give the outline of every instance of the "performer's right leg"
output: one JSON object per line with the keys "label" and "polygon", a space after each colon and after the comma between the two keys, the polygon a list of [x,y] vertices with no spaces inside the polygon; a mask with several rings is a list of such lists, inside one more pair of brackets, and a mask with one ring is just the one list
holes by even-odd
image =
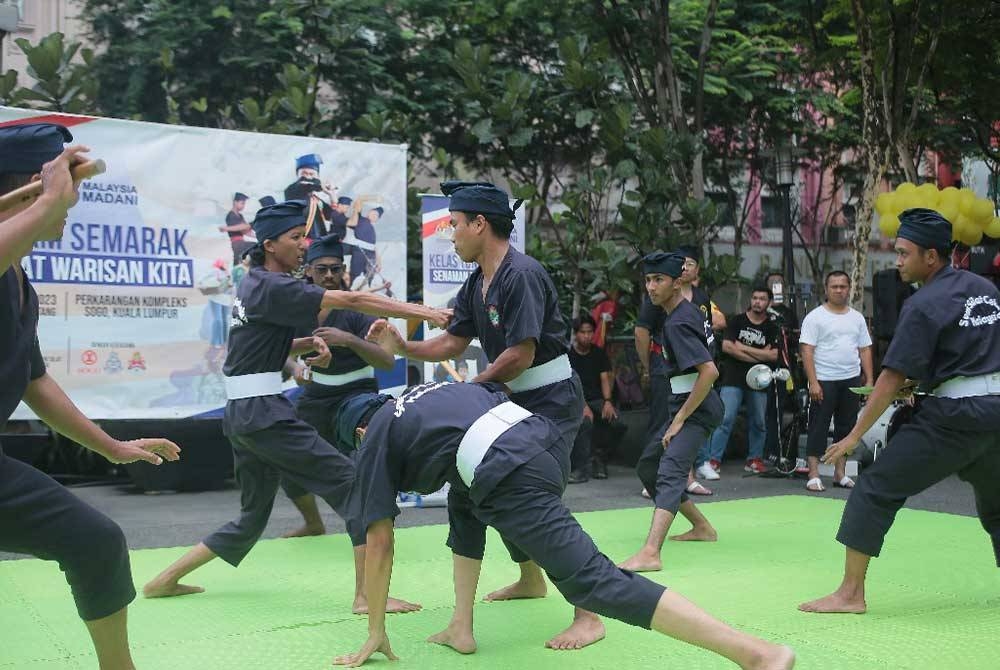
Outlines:
{"label": "performer's right leg", "polygon": [[279,475],[277,470],[260,458],[256,452],[257,442],[268,439],[264,430],[248,435],[234,435],[229,437],[234,447],[234,463],[236,478],[241,491],[241,510],[240,517],[217,530],[145,585],[143,592],[146,598],[167,597],[203,592],[203,587],[180,584],[180,579],[217,557],[236,567],[258,541],[268,522],[278,488]]}

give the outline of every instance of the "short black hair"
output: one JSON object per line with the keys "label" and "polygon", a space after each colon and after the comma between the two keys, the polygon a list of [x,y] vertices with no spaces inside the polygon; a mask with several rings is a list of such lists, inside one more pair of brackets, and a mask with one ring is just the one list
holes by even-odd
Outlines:
{"label": "short black hair", "polygon": [[514,224],[513,219],[509,219],[495,214],[486,214],[479,212],[471,212],[458,210],[465,214],[470,222],[481,215],[487,222],[494,234],[501,239],[508,240],[513,232]]}
{"label": "short black hair", "polygon": [[842,276],[847,279],[848,285],[849,287],[851,284],[851,280],[849,275],[845,271],[839,270],[835,270],[828,273],[824,281],[824,287],[829,285],[830,280],[835,277]]}
{"label": "short black hair", "polygon": [[595,319],[588,313],[582,313],[573,320],[572,324],[573,332],[578,332],[584,324],[589,324],[596,332],[597,326]]}
{"label": "short black hair", "polygon": [[779,277],[784,280],[783,272],[775,270],[768,272],[765,276],[765,281],[773,277]]}
{"label": "short black hair", "polygon": [[764,285],[755,285],[751,291],[751,295],[754,293],[766,293],[769,300],[773,300],[774,296],[772,290],[768,287]]}

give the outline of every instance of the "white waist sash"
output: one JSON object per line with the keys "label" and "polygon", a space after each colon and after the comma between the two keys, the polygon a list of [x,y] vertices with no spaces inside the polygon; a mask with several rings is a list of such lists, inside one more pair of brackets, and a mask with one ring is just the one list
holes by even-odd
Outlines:
{"label": "white waist sash", "polygon": [[993,373],[971,377],[956,377],[948,380],[936,387],[932,393],[936,396],[956,399],[972,397],[995,395],[1000,395],[1000,371]]}
{"label": "white waist sash", "polygon": [[341,386],[358,380],[374,378],[375,372],[373,366],[367,366],[360,369],[342,374],[332,375],[312,371],[310,378],[312,382],[327,386]]}
{"label": "white waist sash", "polygon": [[516,378],[505,383],[514,394],[536,389],[571,378],[573,371],[566,353],[541,365],[530,368],[524,371]]}
{"label": "white waist sash", "polygon": [[475,471],[494,442],[510,428],[533,414],[511,400],[495,407],[487,413],[481,416],[471,425],[462,439],[456,455],[456,464],[461,480],[471,488],[475,475]]}
{"label": "white waist sash", "polygon": [[682,394],[691,392],[697,379],[698,375],[697,373],[688,373],[690,374],[670,377],[671,393],[674,394]]}
{"label": "white waist sash", "polygon": [[274,395],[280,395],[282,391],[282,378],[280,372],[264,372],[250,374],[224,377],[227,399],[233,400]]}

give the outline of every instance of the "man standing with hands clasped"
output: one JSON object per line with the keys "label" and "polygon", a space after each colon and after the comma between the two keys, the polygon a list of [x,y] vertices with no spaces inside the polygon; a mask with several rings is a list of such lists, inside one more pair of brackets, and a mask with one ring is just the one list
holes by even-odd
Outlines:
{"label": "man standing with hands clasped", "polygon": [[[827,302],[811,311],[803,321],[799,340],[804,369],[807,375],[811,404],[807,442],[808,474],[807,491],[820,492],[825,490],[819,475],[819,459],[826,449],[831,417],[834,422],[834,440],[841,440],[850,429],[858,414],[860,403],[859,397],[850,391],[851,387],[871,384],[873,379],[872,341],[863,315],[848,304],[851,283],[847,274],[841,271],[833,271],[827,275],[825,282]],[[834,487],[853,488],[855,482],[845,475],[846,458],[839,458],[834,463]]]}

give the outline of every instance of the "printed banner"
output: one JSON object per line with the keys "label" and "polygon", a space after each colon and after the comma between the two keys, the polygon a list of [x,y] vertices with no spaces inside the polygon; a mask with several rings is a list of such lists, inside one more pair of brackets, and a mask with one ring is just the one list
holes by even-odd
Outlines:
{"label": "printed banner", "polygon": [[[438,195],[424,195],[421,200],[423,255],[423,288],[425,304],[435,307],[453,307],[454,299],[465,280],[477,267],[475,263],[465,263],[455,252],[451,240],[439,232],[450,225],[449,198]],[[478,340],[474,339],[464,353],[458,358],[440,363],[425,363],[424,381],[464,381],[475,376],[487,366],[488,362]],[[510,242],[513,247],[519,251],[524,252],[525,228],[524,207],[517,210]],[[425,338],[429,339],[441,333],[439,329],[427,326]]]}
{"label": "printed banner", "polygon": [[[49,371],[87,416],[97,419],[181,418],[216,410],[226,403],[221,369],[225,358],[233,291],[248,269],[239,259],[255,241],[247,225],[263,203],[314,191],[324,203],[318,232],[345,230],[352,289],[376,291],[406,299],[406,146],[272,135],[36,112],[0,107],[0,125],[45,121],[67,125],[77,142],[91,147],[90,157],[105,160],[108,172],[82,184],[79,203],[70,210],[63,239],[37,245],[22,264],[40,296],[39,340]],[[382,385],[405,384],[405,360],[400,362]],[[23,404],[11,418],[34,418]]]}

